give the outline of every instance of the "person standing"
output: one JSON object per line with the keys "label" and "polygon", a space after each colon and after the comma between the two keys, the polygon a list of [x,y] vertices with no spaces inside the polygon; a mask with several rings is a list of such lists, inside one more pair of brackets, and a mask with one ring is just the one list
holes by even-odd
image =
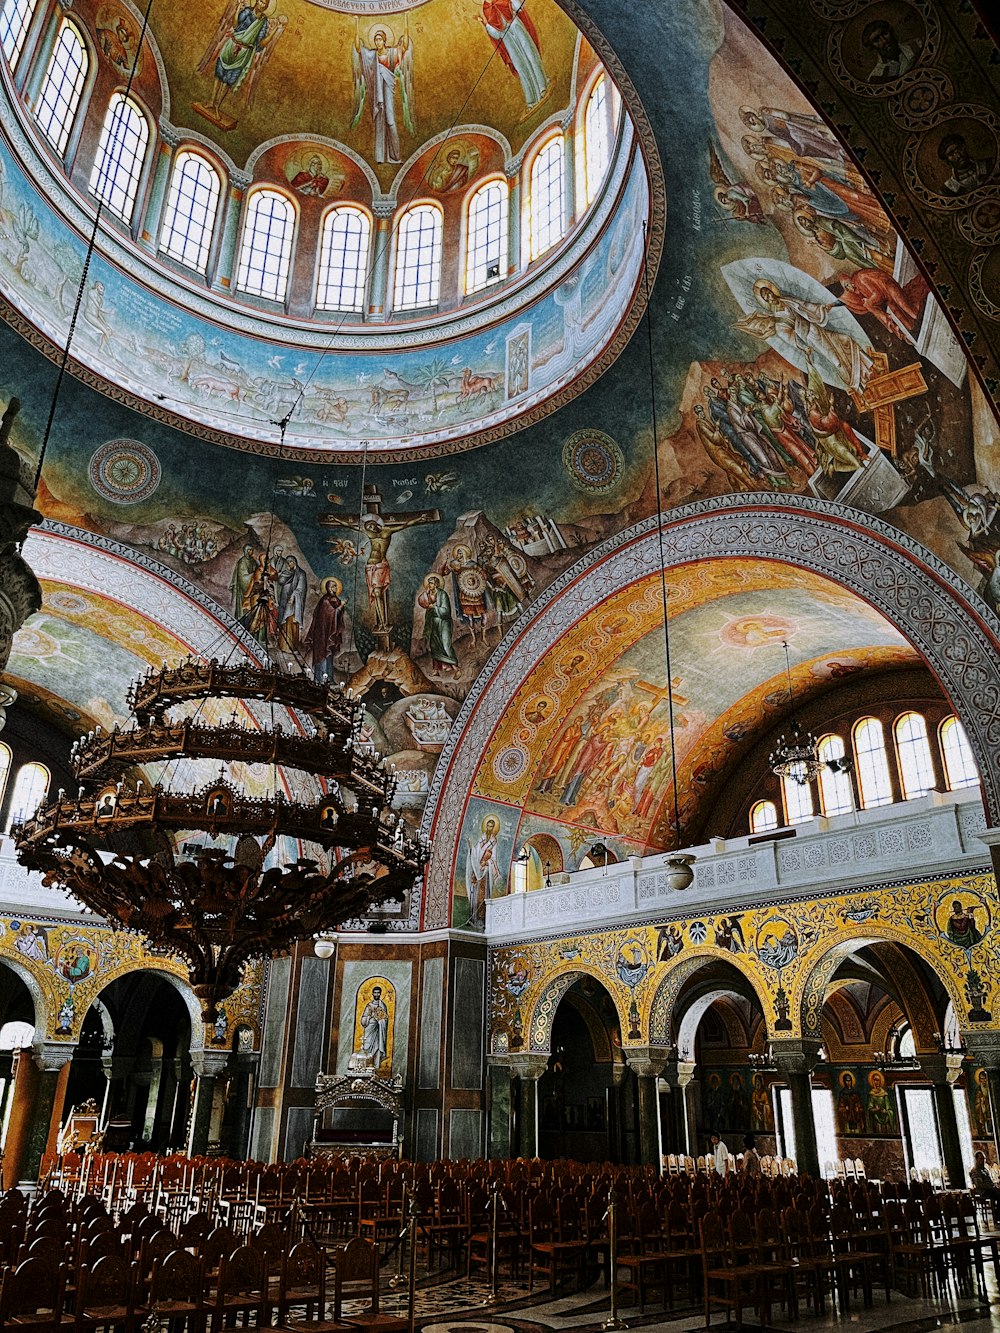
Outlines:
{"label": "person standing", "polygon": [[714,1161],[714,1170],[724,1177],[728,1172],[729,1156],[728,1147],[718,1134],[713,1134],[711,1140],[711,1151]]}

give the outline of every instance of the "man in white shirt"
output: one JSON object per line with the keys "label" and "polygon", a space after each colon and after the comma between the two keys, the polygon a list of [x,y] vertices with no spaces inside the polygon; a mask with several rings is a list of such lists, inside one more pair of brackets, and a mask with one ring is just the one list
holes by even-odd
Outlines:
{"label": "man in white shirt", "polygon": [[714,1168],[717,1173],[723,1176],[727,1174],[729,1155],[727,1146],[716,1133],[711,1139],[711,1148],[714,1159]]}

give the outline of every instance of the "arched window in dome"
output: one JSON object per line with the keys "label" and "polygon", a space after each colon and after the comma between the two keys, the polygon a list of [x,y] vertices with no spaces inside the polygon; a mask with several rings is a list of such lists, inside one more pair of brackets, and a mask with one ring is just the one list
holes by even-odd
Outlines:
{"label": "arched window in dome", "polygon": [[775,802],[768,800],[759,800],[751,807],[749,816],[750,832],[754,834],[769,832],[779,827],[779,819]]}
{"label": "arched window in dome", "polygon": [[178,153],[174,163],[160,237],[160,248],[164,253],[202,274],[206,271],[221,193],[221,180],[218,172],[201,154],[186,150]]}
{"label": "arched window in dome", "polygon": [[466,292],[473,293],[503,279],[505,275],[508,232],[508,207],[509,191],[505,181],[494,179],[486,182],[477,189],[468,201],[466,227],[467,246],[466,257]]}
{"label": "arched window in dome", "polygon": [[531,165],[528,204],[529,260],[535,260],[559,242],[565,230],[564,140],[562,134],[557,134],[546,142],[536,155]]}
{"label": "arched window in dome", "polygon": [[835,734],[828,734],[818,741],[818,754],[824,765],[818,775],[821,809],[825,817],[853,812],[854,808],[853,784],[849,773],[839,768],[831,769],[829,764],[843,759],[847,753],[843,738]]}
{"label": "arched window in dome", "polygon": [[39,762],[29,762],[21,766],[18,770],[11,796],[6,830],[8,834],[13,825],[22,822],[34,814],[36,808],[46,796],[50,780],[49,770]]}
{"label": "arched window in dome", "polygon": [[89,67],[89,57],[86,46],[75,24],[65,17],[61,22],[55,44],[47,66],[35,114],[39,126],[59,156],[64,154],[79,106]]}
{"label": "arched window in dome", "polygon": [[236,286],[241,291],[276,301],[285,300],[290,267],[295,217],[293,205],[282,193],[265,187],[253,191],[248,198],[240,250]]}
{"label": "arched window in dome", "polygon": [[792,777],[783,777],[781,781],[786,824],[793,825],[811,819],[814,814],[814,797],[811,783],[801,784]]}
{"label": "arched window in dome", "polygon": [[0,44],[11,70],[15,70],[20,59],[28,32],[38,4],[38,0],[6,0],[0,11]]}
{"label": "arched window in dome", "polygon": [[611,81],[603,72],[594,84],[587,99],[578,145],[577,168],[579,185],[578,202],[581,210],[590,206],[596,197],[610,164],[613,136]]}
{"label": "arched window in dome", "polygon": [[397,310],[414,309],[436,304],[439,298],[442,252],[443,218],[439,208],[429,204],[416,204],[405,211],[400,220],[397,235],[393,307]]}
{"label": "arched window in dome", "polygon": [[103,126],[90,182],[90,190],[126,222],[130,222],[134,211],[136,196],[149,142],[149,129],[147,120],[135,102],[116,92],[111,98]]}
{"label": "arched window in dome", "polygon": [[908,711],[896,719],[894,731],[900,779],[904,799],[909,800],[923,796],[936,785],[936,780],[925,719],[920,713]]}
{"label": "arched window in dome", "polygon": [[853,741],[857,774],[862,808],[866,809],[892,803],[893,792],[882,724],[876,717],[865,717],[856,722],[853,731]]}
{"label": "arched window in dome", "polygon": [[977,785],[980,780],[978,769],[964,727],[956,716],[950,715],[941,723],[939,735],[948,791]]}
{"label": "arched window in dome", "polygon": [[322,229],[317,294],[317,307],[324,310],[360,312],[364,309],[370,250],[371,225],[367,214],[351,205],[332,208],[325,216]]}

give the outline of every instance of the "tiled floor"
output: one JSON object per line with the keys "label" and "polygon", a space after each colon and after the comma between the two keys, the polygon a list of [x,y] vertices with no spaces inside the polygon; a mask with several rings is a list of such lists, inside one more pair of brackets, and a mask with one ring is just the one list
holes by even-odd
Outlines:
{"label": "tiled floor", "polygon": [[[481,1304],[488,1293],[487,1284],[462,1277],[419,1288],[416,1298],[415,1327],[423,1333],[567,1333],[598,1333],[609,1314],[609,1297],[601,1281],[585,1291],[551,1298],[546,1290],[529,1297],[524,1288],[505,1282],[500,1289],[501,1304],[491,1308]],[[801,1333],[825,1333],[842,1328],[845,1333],[940,1333],[1000,1333],[1000,1296],[995,1285],[989,1282],[985,1293],[972,1297],[923,1300],[894,1293],[890,1305],[876,1295],[873,1309],[853,1308],[844,1316],[829,1312],[824,1316],[805,1314],[797,1321],[774,1320],[773,1328]],[[643,1314],[629,1307],[618,1312],[630,1328],[649,1333],[698,1333],[706,1327],[702,1310],[689,1307],[669,1313],[650,1305]],[[380,1304],[383,1312],[406,1314],[407,1292],[386,1291]],[[720,1328],[726,1323],[720,1312],[713,1315],[713,1327]],[[746,1327],[760,1326],[751,1315]]]}

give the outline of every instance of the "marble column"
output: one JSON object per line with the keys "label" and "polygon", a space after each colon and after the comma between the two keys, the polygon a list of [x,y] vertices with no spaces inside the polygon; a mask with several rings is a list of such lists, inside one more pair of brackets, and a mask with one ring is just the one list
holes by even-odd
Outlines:
{"label": "marble column", "polygon": [[538,1157],[538,1108],[537,1103],[538,1081],[548,1066],[549,1052],[526,1052],[491,1056],[490,1061],[493,1066],[501,1065],[507,1068],[511,1076],[519,1079],[519,1132],[518,1155],[525,1158]]}
{"label": "marble column", "polygon": [[76,1051],[76,1043],[40,1041],[33,1044],[32,1056],[38,1072],[30,1115],[30,1125],[24,1149],[24,1155],[19,1173],[21,1180],[37,1181],[43,1157],[54,1126],[58,1128],[62,1113],[62,1098],[56,1094],[64,1092],[67,1075],[64,1071]]}
{"label": "marble column", "polygon": [[249,174],[233,170],[230,174],[225,194],[224,211],[220,239],[212,271],[211,286],[213,290],[224,293],[231,292],[235,284],[239,238],[239,225],[245,193],[253,178]]}
{"label": "marble column", "polygon": [[235,1160],[243,1160],[247,1157],[249,1145],[250,1119],[255,1076],[260,1057],[259,1052],[241,1052],[235,1056],[236,1071],[234,1075],[231,1095],[235,1101],[227,1152]]}
{"label": "marble column", "polygon": [[371,322],[383,322],[388,318],[389,253],[391,245],[391,220],[395,211],[395,205],[392,200],[383,198],[374,201],[372,205],[376,220],[376,229],[373,245],[368,294],[367,317]]}
{"label": "marble column", "polygon": [[176,148],[181,140],[176,128],[164,118],[159,121],[159,138],[156,161],[139,236],[139,244],[147,251],[155,255],[158,251],[160,227]]}
{"label": "marble column", "polygon": [[694,1078],[696,1067],[694,1063],[675,1058],[666,1060],[662,1076],[670,1091],[672,1127],[667,1147],[668,1151],[678,1154],[694,1155],[692,1146],[696,1143],[697,1127],[695,1121],[695,1110],[692,1096],[687,1092]]}
{"label": "marble column", "polygon": [[208,1146],[214,1106],[217,1080],[226,1066],[230,1053],[225,1050],[203,1050],[191,1052],[191,1059],[197,1079],[188,1133],[187,1152],[190,1156],[204,1154]]}
{"label": "marble column", "polygon": [[[991,1118],[994,1144],[1000,1159],[1000,1030],[980,1030],[962,1033],[962,1038],[967,1046],[972,1066],[982,1067],[986,1072],[989,1089]],[[972,1068],[968,1075],[972,1078]]]}
{"label": "marble column", "polygon": [[932,1081],[937,1120],[944,1165],[948,1173],[950,1189],[964,1189],[967,1184],[956,1115],[954,1093],[954,1084],[961,1072],[962,1054],[921,1054],[919,1058],[921,1069]]}
{"label": "marble column", "polygon": [[640,1160],[642,1164],[660,1167],[662,1150],[657,1102],[657,1081],[670,1055],[669,1049],[660,1047],[623,1047],[627,1063],[636,1075],[638,1088],[640,1143]]}
{"label": "marble column", "polygon": [[814,1039],[798,1038],[775,1038],[771,1043],[776,1068],[782,1081],[788,1085],[791,1093],[796,1169],[798,1174],[819,1178],[820,1173],[812,1098],[811,1073],[819,1061],[820,1042]]}
{"label": "marble column", "polygon": [[522,234],[521,219],[522,198],[521,183],[521,157],[504,165],[509,189],[508,212],[508,274],[514,275],[521,271],[522,265],[521,238]]}
{"label": "marble column", "polygon": [[576,214],[576,175],[575,136],[573,132],[573,116],[571,112],[563,121],[564,147],[564,195],[565,235],[569,233],[575,224]]}
{"label": "marble column", "polygon": [[490,1053],[487,1057],[489,1082],[489,1117],[487,1155],[492,1158],[505,1158],[512,1155],[512,1129],[511,1070],[507,1062]]}

